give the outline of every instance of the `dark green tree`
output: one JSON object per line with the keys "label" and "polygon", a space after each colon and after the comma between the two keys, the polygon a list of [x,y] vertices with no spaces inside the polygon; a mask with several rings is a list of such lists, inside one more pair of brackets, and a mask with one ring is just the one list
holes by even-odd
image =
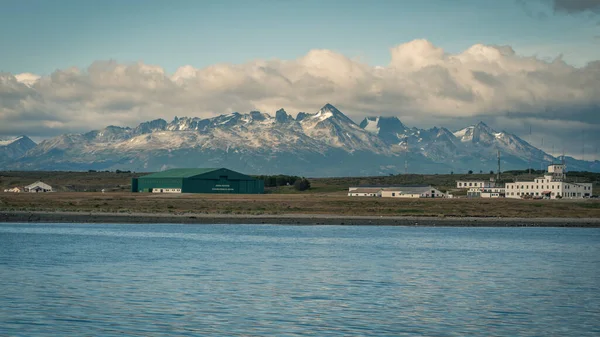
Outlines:
{"label": "dark green tree", "polygon": [[299,178],[301,179],[297,179],[294,183],[294,188],[299,191],[304,191],[310,189],[310,182],[305,178]]}

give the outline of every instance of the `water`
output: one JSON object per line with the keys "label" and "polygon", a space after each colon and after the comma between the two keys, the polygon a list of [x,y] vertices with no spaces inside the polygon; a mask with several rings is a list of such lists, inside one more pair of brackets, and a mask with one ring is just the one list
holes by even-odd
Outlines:
{"label": "water", "polygon": [[0,336],[339,336],[600,336],[600,229],[529,228],[444,228],[234,225],[58,225],[0,224]]}

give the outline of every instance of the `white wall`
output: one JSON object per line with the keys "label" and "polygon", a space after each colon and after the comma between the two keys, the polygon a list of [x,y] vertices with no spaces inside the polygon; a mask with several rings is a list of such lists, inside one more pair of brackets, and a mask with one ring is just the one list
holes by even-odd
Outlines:
{"label": "white wall", "polygon": [[584,198],[587,193],[587,197],[592,195],[592,183],[580,183],[576,184],[572,183],[557,182],[553,182],[546,179],[537,179],[532,182],[526,182],[506,183],[506,198],[522,198],[523,195],[530,195],[533,197],[543,196],[542,192],[547,191],[551,191],[550,198],[555,199],[559,194],[563,198]]}
{"label": "white wall", "polygon": [[152,191],[152,193],[181,193],[181,189],[169,188],[153,188]]}
{"label": "white wall", "polygon": [[366,193],[356,192],[352,192],[347,194],[349,195],[347,196],[364,196],[377,197],[382,196],[378,193]]}

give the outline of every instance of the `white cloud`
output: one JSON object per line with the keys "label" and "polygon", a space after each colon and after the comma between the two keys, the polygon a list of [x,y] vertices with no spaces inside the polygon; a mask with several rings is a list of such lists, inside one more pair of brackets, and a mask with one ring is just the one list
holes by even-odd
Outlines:
{"label": "white cloud", "polygon": [[37,82],[40,78],[40,76],[35,74],[29,73],[23,73],[15,75],[16,80],[21,83],[26,84],[24,85],[30,86]]}
{"label": "white cloud", "polygon": [[43,77],[32,74],[0,74],[0,134],[24,133],[33,136],[47,136],[65,132],[81,132],[111,124],[133,126],[137,123],[156,118],[171,119],[174,115],[204,117],[237,111],[259,110],[272,113],[282,107],[291,113],[316,110],[328,101],[356,120],[368,115],[394,115],[409,123],[417,123],[421,126],[444,125],[458,119],[490,119],[505,116],[497,121],[527,119],[577,122],[592,125],[597,131],[600,120],[597,108],[600,104],[600,61],[578,68],[568,65],[559,58],[550,61],[518,55],[511,47],[477,44],[459,54],[451,54],[425,40],[416,40],[391,48],[391,62],[386,66],[372,66],[329,50],[313,50],[295,60],[258,60],[239,65],[217,64],[200,70],[188,65],[180,68],[173,74],[168,74],[160,67],[141,63],[121,64],[114,61],[97,61],[85,69],[72,68],[58,71]]}

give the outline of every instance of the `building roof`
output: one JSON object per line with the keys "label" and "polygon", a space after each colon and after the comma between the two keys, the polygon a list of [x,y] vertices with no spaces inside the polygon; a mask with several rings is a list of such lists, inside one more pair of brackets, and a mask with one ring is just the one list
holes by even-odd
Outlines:
{"label": "building roof", "polygon": [[40,181],[38,181],[34,183],[24,187],[27,189],[33,189],[37,187],[39,187],[45,189],[51,189],[51,186]]}
{"label": "building roof", "polygon": [[219,170],[219,168],[177,168],[175,169],[171,169],[146,175],[139,178],[187,178]]}
{"label": "building roof", "polygon": [[429,193],[432,189],[436,189],[434,187],[430,186],[400,186],[396,187],[384,188],[385,191],[390,191],[399,192],[405,194],[420,194]]}
{"label": "building roof", "polygon": [[383,189],[381,188],[356,188],[358,189],[350,190],[349,193],[377,193],[381,191]]}

